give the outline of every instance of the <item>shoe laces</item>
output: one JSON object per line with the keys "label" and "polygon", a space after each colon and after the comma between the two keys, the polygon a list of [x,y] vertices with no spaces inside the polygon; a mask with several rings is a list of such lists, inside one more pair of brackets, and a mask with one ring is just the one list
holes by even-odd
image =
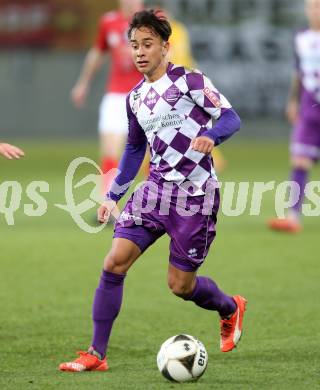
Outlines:
{"label": "shoe laces", "polygon": [[83,363],[84,361],[87,362],[91,361],[93,359],[91,358],[96,356],[92,355],[86,351],[78,351],[77,353],[79,356],[80,357],[76,359],[75,362],[79,362]]}

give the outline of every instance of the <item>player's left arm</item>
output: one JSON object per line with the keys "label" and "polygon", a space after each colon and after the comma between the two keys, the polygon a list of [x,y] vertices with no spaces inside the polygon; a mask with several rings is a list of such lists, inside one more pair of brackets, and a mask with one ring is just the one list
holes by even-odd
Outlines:
{"label": "player's left arm", "polygon": [[187,82],[190,94],[195,103],[212,116],[215,121],[215,123],[213,127],[206,130],[201,136],[197,137],[191,141],[191,148],[196,151],[207,154],[211,153],[214,147],[224,142],[240,129],[241,123],[240,117],[232,107],[228,100],[217,90],[209,79],[204,74],[194,72],[189,78],[189,83],[187,74]]}

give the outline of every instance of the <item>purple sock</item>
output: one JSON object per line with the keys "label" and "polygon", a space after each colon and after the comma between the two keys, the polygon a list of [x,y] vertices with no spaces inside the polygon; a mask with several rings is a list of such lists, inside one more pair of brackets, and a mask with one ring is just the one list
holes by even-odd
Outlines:
{"label": "purple sock", "polygon": [[308,171],[300,168],[294,168],[292,172],[291,179],[291,181],[295,181],[299,186],[300,187],[300,191],[298,199],[298,201],[292,208],[292,210],[296,212],[298,214],[300,214],[301,210],[302,203],[304,198],[304,193],[308,176]]}
{"label": "purple sock", "polygon": [[92,343],[92,347],[103,357],[105,356],[109,339],[114,321],[119,313],[122,301],[124,279],[126,275],[122,274],[117,274],[105,271],[103,271],[100,280],[99,286],[96,291],[93,304],[92,316],[93,320],[94,329]]}
{"label": "purple sock", "polygon": [[193,292],[191,296],[187,299],[195,303],[196,305],[208,310],[218,311],[221,317],[226,317],[233,313],[236,310],[237,306],[233,298],[223,293],[218,287],[214,281],[209,278],[205,277],[196,277],[196,284]]}

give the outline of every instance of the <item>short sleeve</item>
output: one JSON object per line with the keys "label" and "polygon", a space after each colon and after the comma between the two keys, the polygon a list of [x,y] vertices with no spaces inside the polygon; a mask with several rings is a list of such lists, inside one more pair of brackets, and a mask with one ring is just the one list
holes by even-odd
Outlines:
{"label": "short sleeve", "polygon": [[132,111],[130,103],[130,93],[127,97],[126,102],[126,106],[128,122],[128,138],[127,142],[130,144],[136,145],[143,144],[147,142],[146,136],[144,131],[140,125],[135,115]]}
{"label": "short sleeve", "polygon": [[189,93],[192,99],[196,104],[202,108],[215,119],[218,119],[224,111],[232,107],[228,100],[218,91],[212,83],[210,79],[202,73],[197,71],[186,74],[186,81]]}

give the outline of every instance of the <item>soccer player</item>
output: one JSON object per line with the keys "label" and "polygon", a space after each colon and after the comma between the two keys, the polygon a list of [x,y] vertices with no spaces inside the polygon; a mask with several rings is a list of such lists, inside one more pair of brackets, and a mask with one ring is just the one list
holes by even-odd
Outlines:
{"label": "soccer player", "polygon": [[17,147],[13,145],[6,143],[0,143],[0,154],[8,159],[20,159],[18,158],[25,156],[24,151]]}
{"label": "soccer player", "polygon": [[306,184],[308,179],[309,171],[320,156],[320,42],[320,0],[305,0],[305,10],[309,23],[309,28],[298,33],[295,38],[296,70],[293,77],[291,89],[287,106],[287,115],[288,119],[294,127],[291,139],[291,163],[292,167],[291,176],[291,180],[297,183],[300,189],[297,195],[298,202],[290,209],[286,218],[282,219],[273,219],[269,221],[269,227],[274,230],[292,233],[297,233],[301,231],[302,227],[300,219],[302,206]]}
{"label": "soccer player", "polygon": [[[138,12],[132,20],[128,33],[131,44],[134,63],[145,78],[127,96],[127,108],[129,131],[126,147],[119,166],[120,171],[113,184],[105,202],[98,210],[99,221],[105,222],[137,173],[144,156],[148,142],[151,152],[149,181],[132,194],[116,224],[112,248],[105,258],[104,267],[93,303],[93,319],[94,327],[92,343],[87,352],[81,352],[77,359],[60,365],[61,371],[107,371],[106,352],[112,327],[121,307],[124,280],[130,268],[146,249],[166,232],[171,238],[168,274],[168,286],[175,295],[204,309],[218,312],[221,319],[221,332],[220,347],[223,352],[231,351],[237,344],[241,336],[243,317],[247,301],[241,296],[229,296],[219,289],[216,283],[208,277],[197,276],[197,272],[206,257],[216,232],[215,228],[220,196],[206,193],[207,183],[217,183],[211,156],[212,148],[227,139],[240,128],[240,119],[226,98],[218,92],[207,77],[199,71],[192,71],[167,61],[171,28],[169,22],[151,10]],[[210,212],[203,212],[211,201]],[[162,195],[169,192],[171,188],[171,197]]]}
{"label": "soccer player", "polygon": [[101,155],[102,153],[101,169],[104,174],[118,166],[118,160],[123,150],[128,130],[126,118],[126,95],[141,79],[141,75],[134,66],[131,56],[130,48],[126,34],[130,20],[134,13],[141,10],[143,6],[143,0],[119,0],[119,10],[106,13],[99,22],[97,36],[95,44],[89,51],[85,59],[83,67],[79,78],[71,93],[71,97],[74,104],[77,108],[83,107],[89,90],[91,81],[99,68],[106,53],[110,53],[111,68],[108,80],[106,86],[106,93],[103,98],[100,107],[99,122],[98,127],[100,135]]}

